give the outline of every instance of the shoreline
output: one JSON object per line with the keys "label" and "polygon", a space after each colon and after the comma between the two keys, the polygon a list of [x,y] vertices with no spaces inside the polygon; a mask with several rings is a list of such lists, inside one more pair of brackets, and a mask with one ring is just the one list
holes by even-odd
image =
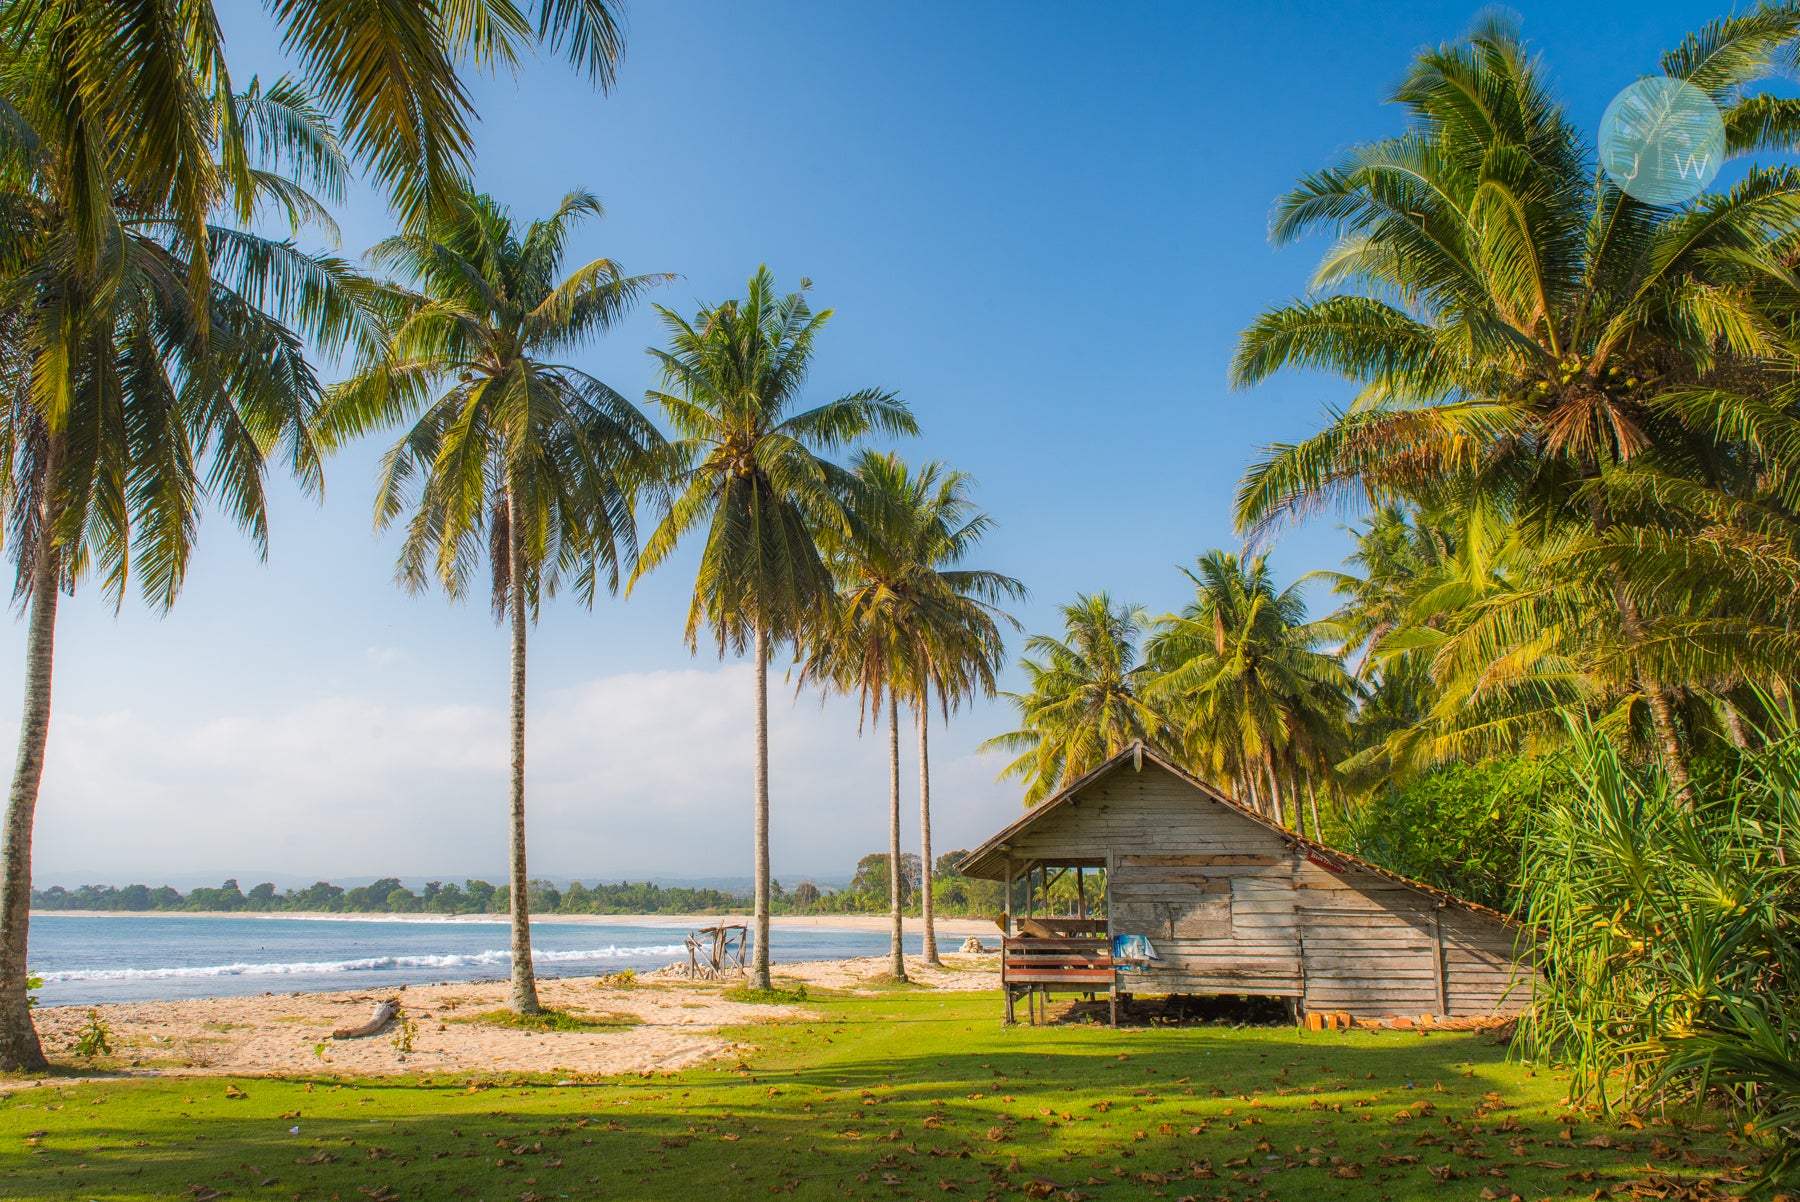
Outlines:
{"label": "shoreline", "polygon": [[[453,915],[321,912],[313,911],[187,911],[31,910],[30,919],[68,917],[146,919],[175,917],[285,920],[294,921],[399,922],[421,924],[508,925],[506,915]],[[615,925],[685,929],[739,922],[749,926],[752,916],[740,914],[554,914],[533,916],[533,923],[563,923],[575,925]],[[887,931],[892,921],[889,915],[851,914],[821,915],[773,915],[770,920],[773,928],[807,927],[852,930]],[[1000,932],[997,924],[986,918],[934,918],[934,927],[939,936],[995,936]],[[907,915],[903,920],[904,934],[920,934],[923,930],[922,918]]]}

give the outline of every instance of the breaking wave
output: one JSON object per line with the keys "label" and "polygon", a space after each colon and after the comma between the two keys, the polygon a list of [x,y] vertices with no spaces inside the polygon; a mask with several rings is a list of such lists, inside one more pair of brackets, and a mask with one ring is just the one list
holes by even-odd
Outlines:
{"label": "breaking wave", "polygon": [[[40,974],[45,983],[75,981],[168,979],[173,978],[308,975],[321,975],[414,968],[435,969],[502,968],[510,965],[511,953],[502,949],[469,954],[379,956],[349,960],[273,963],[240,963],[210,966],[102,969],[47,971]],[[627,947],[611,946],[595,949],[562,951],[533,949],[533,961],[537,964],[561,964],[610,961],[623,958],[667,956],[685,952],[684,944]]]}

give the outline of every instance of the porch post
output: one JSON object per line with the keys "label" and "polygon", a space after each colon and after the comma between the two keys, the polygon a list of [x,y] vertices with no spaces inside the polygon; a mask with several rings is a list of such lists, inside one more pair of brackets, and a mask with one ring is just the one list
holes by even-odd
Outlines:
{"label": "porch post", "polygon": [[[1113,917],[1114,909],[1110,896],[1111,889],[1115,879],[1115,856],[1109,848],[1106,857],[1106,934],[1108,962],[1113,964]],[[1117,967],[1115,963],[1112,969],[1113,979],[1109,987],[1109,1023],[1116,1029],[1118,1020],[1117,999]]]}
{"label": "porch post", "polygon": [[[1025,875],[1026,899],[1026,918],[1030,919],[1034,916],[1035,892],[1032,880],[1032,869],[1028,864]],[[1029,1025],[1036,1025],[1036,994],[1038,986],[1034,983],[1025,987]]]}
{"label": "porch post", "polygon": [[1005,881],[1003,923],[1003,936],[1009,936],[1013,934],[1013,890],[1014,880],[1012,859],[1009,854],[1005,862]]}
{"label": "porch post", "polygon": [[1006,977],[1006,944],[1013,931],[1012,913],[1014,876],[1012,859],[1009,854],[1005,861],[1005,878],[1001,967],[1002,984],[1005,1003],[1004,1024],[1010,1026],[1016,1022],[1013,990]]}

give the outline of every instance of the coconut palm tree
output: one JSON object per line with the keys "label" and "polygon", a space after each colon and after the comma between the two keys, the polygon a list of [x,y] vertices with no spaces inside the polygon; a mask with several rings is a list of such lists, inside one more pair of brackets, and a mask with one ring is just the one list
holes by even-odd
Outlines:
{"label": "coconut palm tree", "polygon": [[[155,609],[171,606],[184,582],[203,506],[220,507],[266,552],[268,534],[264,483],[273,461],[311,491],[320,483],[320,450],[312,429],[321,388],[302,352],[305,336],[329,350],[372,333],[356,276],[343,262],[216,220],[195,230],[159,196],[137,194],[109,169],[122,162],[121,143],[96,134],[82,147],[66,144],[67,126],[30,75],[30,47],[0,69],[0,385],[1,504],[16,572],[15,597],[26,609],[26,666],[22,729],[0,853],[0,1071],[46,1067],[26,999],[32,835],[49,726],[58,597],[97,579],[104,595],[117,606],[133,582]],[[187,90],[202,139],[196,153],[221,153],[234,133],[250,151],[243,173],[212,175],[205,208],[228,213],[267,205],[302,223],[330,223],[316,194],[338,195],[347,167],[327,122],[296,88],[284,82],[266,89],[254,84],[227,104]],[[85,155],[90,178],[105,184],[72,213],[67,171]],[[85,241],[92,227],[104,230],[98,254]]]}
{"label": "coconut palm tree", "polygon": [[1030,687],[1024,694],[1003,693],[1020,713],[1020,729],[988,740],[981,748],[1022,753],[1000,775],[1027,781],[1025,804],[1031,806],[1137,741],[1161,746],[1169,726],[1161,708],[1146,692],[1155,675],[1155,666],[1141,660],[1139,647],[1151,624],[1142,605],[1114,603],[1107,593],[1078,595],[1074,603],[1061,607],[1066,631],[1063,640],[1038,634],[1026,642],[1021,663]]}
{"label": "coconut palm tree", "polygon": [[[246,222],[255,121],[241,122],[234,110],[224,34],[213,0],[128,0],[102,5],[66,0],[14,0],[0,7],[0,41],[31,67],[29,85],[40,135],[60,156],[54,185],[58,204],[69,216],[71,242],[92,261],[106,245],[105,199],[116,185],[159,212],[193,244],[194,281],[204,280],[208,247],[201,233],[222,196]],[[391,3],[322,4],[304,0],[266,0],[265,7],[281,34],[283,48],[326,115],[342,124],[348,156],[378,185],[414,230],[439,206],[455,207],[472,162],[475,113],[461,69],[514,71],[537,45],[564,56],[603,90],[611,87],[623,50],[620,0],[485,0],[480,5],[403,0]]]}
{"label": "coconut palm tree", "polygon": [[812,311],[802,291],[780,296],[766,265],[751,275],[745,298],[702,307],[692,320],[659,306],[670,347],[652,352],[662,369],[663,388],[647,395],[662,408],[676,434],[665,462],[671,497],[632,574],[634,581],[666,560],[685,535],[704,527],[705,537],[685,629],[689,649],[697,648],[700,627],[708,626],[720,653],[750,651],[755,665],[754,908],[753,988],[769,989],[769,908],[767,671],[773,648],[823,624],[833,602],[834,580],[820,547],[820,537],[847,535],[849,474],[822,456],[870,434],[913,435],[917,427],[906,405],[891,392],[865,388],[807,410],[799,407],[816,341],[832,310]]}
{"label": "coconut palm tree", "polygon": [[846,494],[845,525],[841,533],[826,528],[819,539],[838,585],[835,605],[822,607],[815,625],[796,640],[804,659],[800,675],[801,686],[811,683],[857,696],[860,726],[864,713],[885,711],[889,769],[889,815],[888,893],[891,922],[889,975],[895,980],[906,980],[903,950],[904,897],[900,829],[900,771],[898,701],[905,679],[917,673],[915,637],[907,622],[912,615],[905,591],[910,570],[903,531],[908,498],[890,474],[860,471],[879,455],[866,451]]}
{"label": "coconut palm tree", "polygon": [[976,509],[969,493],[972,477],[927,463],[914,477],[915,535],[911,557],[929,581],[918,590],[935,599],[919,609],[918,641],[911,684],[918,732],[920,793],[922,958],[932,966],[941,963],[935,935],[929,739],[930,712],[935,698],[946,722],[951,712],[976,696],[994,697],[1006,653],[1000,623],[1020,629],[1018,621],[998,607],[1003,601],[1024,601],[1030,593],[1019,580],[994,571],[960,567],[991,526],[989,515]]}
{"label": "coconut palm tree", "polygon": [[1005,652],[996,620],[996,602],[1023,594],[1018,582],[996,573],[955,568],[990,524],[968,498],[969,477],[931,462],[914,472],[895,455],[864,451],[854,462],[845,536],[825,539],[838,585],[837,602],[822,629],[807,636],[801,680],[828,684],[857,696],[866,713],[886,709],[889,749],[891,974],[903,980],[899,743],[899,703],[903,694],[916,711],[920,735],[922,878],[926,960],[938,963],[930,898],[930,851],[928,709],[934,689],[945,705],[980,688],[993,689],[995,665]]}
{"label": "coconut palm tree", "polygon": [[1302,580],[1278,592],[1264,556],[1248,558],[1216,549],[1199,557],[1195,570],[1183,570],[1196,589],[1194,602],[1158,621],[1146,652],[1159,674],[1147,693],[1162,705],[1179,740],[1184,761],[1198,773],[1228,783],[1281,823],[1304,825],[1296,791],[1299,781],[1330,777],[1331,767],[1347,749],[1348,722],[1357,689],[1336,648],[1340,632],[1334,624],[1308,622]]}
{"label": "coconut palm tree", "polygon": [[[1754,421],[1741,406],[1718,407],[1721,381],[1743,392],[1778,386],[1792,372],[1785,331],[1794,302],[1785,250],[1800,225],[1800,172],[1752,168],[1732,191],[1673,208],[1649,206],[1624,193],[1607,178],[1512,23],[1487,17],[1466,41],[1423,53],[1394,95],[1413,118],[1406,133],[1353,149],[1339,164],[1305,179],[1278,203],[1272,230],[1278,244],[1323,232],[1336,237],[1314,280],[1322,294],[1266,311],[1241,338],[1233,380],[1249,385],[1287,367],[1323,368],[1362,386],[1356,402],[1313,439],[1270,448],[1245,477],[1236,505],[1239,524],[1253,531],[1335,499],[1365,496],[1431,503],[1441,491],[1472,480],[1541,530],[1570,525],[1602,540],[1620,517],[1606,504],[1606,479],[1639,463],[1678,464],[1689,478],[1707,479],[1737,461],[1735,425]],[[1747,85],[1781,65],[1800,27],[1800,5],[1774,5],[1712,23],[1662,60],[1665,74],[1692,84],[1723,105],[1730,151],[1794,145],[1794,102],[1743,95]],[[1680,788],[1686,785],[1685,752],[1669,683],[1660,676],[1638,590],[1610,569],[1603,577],[1627,656],[1626,672],[1649,712],[1661,759]]]}
{"label": "coconut palm tree", "polygon": [[[1345,650],[1358,653],[1354,676],[1365,691],[1351,725],[1352,755],[1337,766],[1351,784],[1368,789],[1401,772],[1421,766],[1422,738],[1435,738],[1493,716],[1472,713],[1467,689],[1454,703],[1446,703],[1446,689],[1434,675],[1436,636],[1464,621],[1473,607],[1510,590],[1538,558],[1520,536],[1514,516],[1493,508],[1480,488],[1471,488],[1451,504],[1424,511],[1399,503],[1384,504],[1352,530],[1357,547],[1345,562],[1349,571],[1319,573],[1345,601],[1328,620],[1340,630]],[[1523,716],[1513,696],[1504,708],[1515,718]],[[1491,672],[1481,686],[1489,690],[1500,682]],[[1514,721],[1507,732],[1517,736],[1521,727]],[[1440,741],[1440,753],[1451,745]]]}
{"label": "coconut palm tree", "polygon": [[435,218],[422,233],[396,235],[373,248],[372,259],[400,277],[388,290],[389,337],[332,391],[323,431],[334,441],[409,420],[413,424],[383,459],[375,504],[378,529],[406,518],[396,578],[412,592],[438,585],[453,601],[465,595],[478,561],[488,559],[494,617],[510,623],[510,823],[511,1005],[517,1013],[539,1013],[531,949],[525,817],[526,634],[541,605],[567,579],[582,604],[591,605],[599,587],[616,591],[621,561],[635,551],[634,499],[662,438],[634,405],[598,379],[556,359],[606,333],[662,275],[626,276],[612,259],[596,259],[562,275],[566,239],[579,222],[604,215],[597,199],[576,190],[548,217],[523,226],[488,195],[465,194],[459,213]]}

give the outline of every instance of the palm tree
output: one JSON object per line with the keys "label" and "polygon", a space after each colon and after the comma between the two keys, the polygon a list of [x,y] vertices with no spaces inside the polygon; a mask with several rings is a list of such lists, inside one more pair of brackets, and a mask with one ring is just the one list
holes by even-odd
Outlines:
{"label": "palm tree", "polygon": [[[1340,497],[1406,498],[1428,505],[1442,488],[1472,479],[1542,530],[1571,525],[1603,540],[1617,521],[1603,486],[1612,475],[1641,463],[1679,464],[1687,477],[1706,479],[1741,459],[1730,447],[1745,410],[1693,401],[1723,382],[1751,391],[1780,384],[1791,369],[1782,329],[1793,304],[1785,250],[1800,225],[1800,172],[1754,169],[1731,192],[1672,209],[1643,205],[1609,182],[1512,24],[1488,17],[1465,42],[1423,53],[1394,95],[1413,117],[1404,134],[1356,148],[1339,164],[1304,180],[1278,204],[1272,235],[1279,244],[1324,231],[1337,236],[1315,279],[1328,294],[1270,309],[1243,335],[1233,368],[1235,382],[1248,385],[1286,367],[1322,368],[1362,385],[1356,403],[1311,440],[1271,448],[1246,476],[1236,504],[1240,526],[1253,530]],[[1743,88],[1781,63],[1800,27],[1800,5],[1778,5],[1714,22],[1663,59],[1664,72],[1699,87],[1725,106],[1729,149],[1735,153],[1794,144],[1795,102],[1743,95]],[[1647,705],[1662,761],[1681,788],[1688,774],[1669,684],[1659,674],[1638,591],[1610,569],[1604,576],[1636,689]]]}
{"label": "palm tree", "polygon": [[[175,0],[99,5],[68,0],[16,0],[0,7],[0,40],[25,64],[38,133],[57,150],[56,201],[69,216],[71,242],[91,261],[105,248],[105,200],[117,186],[159,212],[195,245],[193,282],[206,279],[205,225],[222,196],[247,221],[255,123],[236,114],[223,32],[212,0]],[[322,4],[304,0],[268,0],[264,5],[282,34],[282,45],[325,114],[342,124],[349,157],[377,183],[414,231],[439,207],[454,211],[472,162],[475,112],[460,68],[515,70],[536,44],[562,55],[603,90],[611,87],[623,50],[619,0],[487,0],[479,5],[427,3]]]}
{"label": "palm tree", "polygon": [[837,602],[823,629],[805,638],[807,653],[801,679],[827,683],[855,695],[868,713],[886,707],[889,742],[891,975],[904,980],[900,831],[899,702],[903,692],[916,710],[920,735],[923,948],[927,962],[938,963],[930,895],[928,708],[934,687],[945,704],[980,687],[993,690],[995,665],[1004,653],[994,603],[1024,592],[1016,580],[994,573],[953,567],[975,545],[990,522],[968,499],[969,477],[931,462],[912,472],[896,455],[864,451],[855,461],[845,537],[825,539],[838,585]]}
{"label": "palm tree", "polygon": [[[0,381],[6,388],[0,403],[0,499],[16,569],[15,596],[26,608],[26,666],[22,729],[0,853],[0,1070],[40,1070],[46,1066],[26,997],[32,834],[49,725],[57,599],[98,575],[104,596],[121,605],[132,578],[153,608],[167,609],[181,590],[204,505],[223,508],[266,554],[268,532],[264,485],[271,460],[282,463],[308,491],[320,484],[320,450],[312,431],[320,387],[302,352],[304,335],[329,349],[370,334],[357,279],[344,263],[219,221],[194,230],[158,196],[135,193],[113,170],[123,159],[121,142],[92,130],[79,148],[29,70],[37,65],[27,49],[0,68],[0,213]],[[284,82],[264,90],[253,82],[247,92],[216,104],[191,91],[183,94],[202,138],[197,154],[222,151],[234,131],[252,150],[243,173],[211,175],[204,208],[232,212],[267,203],[286,210],[294,224],[329,221],[315,193],[339,194],[347,169],[330,127],[297,89]],[[71,212],[67,172],[77,158],[102,186]],[[98,254],[84,240],[95,228],[103,231]]]}
{"label": "palm tree", "polygon": [[[1340,630],[1346,651],[1361,650],[1354,676],[1365,692],[1351,724],[1352,755],[1337,766],[1351,784],[1368,789],[1405,770],[1420,767],[1420,736],[1439,737],[1491,717],[1493,707],[1479,705],[1480,715],[1471,714],[1467,690],[1452,704],[1432,671],[1438,666],[1432,653],[1436,635],[1464,621],[1473,606],[1513,589],[1522,569],[1535,558],[1518,535],[1514,516],[1492,508],[1489,497],[1478,487],[1467,490],[1453,503],[1425,511],[1394,502],[1380,506],[1353,531],[1357,547],[1345,562],[1350,571],[1319,573],[1345,601],[1329,620]],[[1520,723],[1513,720],[1492,745],[1520,732]],[[1514,720],[1521,716],[1513,697],[1504,708]],[[1499,678],[1489,675],[1482,686],[1491,688]]]}
{"label": "palm tree", "polygon": [[1033,636],[1026,642],[1021,665],[1028,678],[1029,692],[1004,694],[1020,713],[1020,729],[988,740],[981,747],[1022,753],[1000,773],[1029,782],[1024,802],[1030,807],[1137,741],[1160,746],[1168,726],[1160,706],[1145,694],[1156,673],[1153,665],[1140,661],[1139,646],[1151,623],[1141,605],[1115,604],[1105,592],[1077,596],[1075,603],[1062,607],[1066,637]]}
{"label": "palm tree", "polygon": [[821,456],[871,434],[915,434],[917,427],[905,404],[892,393],[866,388],[810,409],[798,409],[815,342],[832,311],[812,311],[801,292],[779,296],[766,265],[750,276],[746,298],[703,307],[692,321],[659,306],[671,346],[652,352],[661,366],[665,390],[651,392],[676,432],[666,463],[672,499],[633,571],[632,582],[667,559],[684,536],[704,526],[706,533],[684,635],[692,650],[702,624],[710,628],[720,654],[750,650],[755,664],[755,935],[751,986],[769,989],[769,910],[767,670],[773,647],[820,626],[832,605],[834,581],[819,547],[820,536],[846,534],[848,473]]}
{"label": "palm tree", "polygon": [[923,959],[934,966],[941,963],[935,935],[929,741],[929,719],[934,693],[944,717],[975,696],[994,697],[1005,653],[1000,621],[1019,629],[1018,621],[997,607],[1005,600],[1022,601],[1030,595],[1020,580],[992,571],[959,567],[992,525],[987,513],[977,510],[968,494],[973,478],[934,463],[925,465],[913,479],[916,519],[910,524],[915,536],[910,557],[924,577],[918,591],[934,599],[919,610],[919,635],[912,686],[919,741]]}
{"label": "palm tree", "polygon": [[541,604],[568,577],[581,603],[591,606],[598,587],[616,590],[621,559],[635,550],[634,498],[661,437],[635,406],[596,378],[550,357],[576,349],[610,329],[648,288],[672,278],[664,275],[625,276],[615,262],[601,258],[561,275],[567,237],[578,222],[603,215],[593,195],[576,190],[549,217],[523,227],[486,195],[465,195],[459,214],[435,219],[424,232],[391,237],[370,252],[377,263],[402,275],[389,294],[391,333],[351,378],[333,389],[324,431],[335,440],[411,419],[411,428],[384,457],[377,491],[376,524],[382,529],[409,513],[396,576],[412,592],[438,584],[453,601],[467,594],[471,572],[486,553],[496,621],[511,620],[510,819],[511,1006],[519,1013],[539,1013],[531,951],[525,829],[526,633]]}
{"label": "palm tree", "polygon": [[1184,571],[1195,587],[1195,601],[1158,621],[1147,654],[1159,673],[1148,694],[1161,704],[1180,740],[1183,760],[1200,774],[1231,783],[1279,823],[1287,822],[1282,780],[1287,782],[1295,827],[1305,827],[1296,789],[1301,780],[1330,779],[1331,767],[1346,749],[1348,723],[1356,689],[1334,645],[1340,632],[1333,624],[1307,622],[1302,580],[1277,592],[1264,555],[1248,559],[1217,549],[1199,557],[1194,571]]}

